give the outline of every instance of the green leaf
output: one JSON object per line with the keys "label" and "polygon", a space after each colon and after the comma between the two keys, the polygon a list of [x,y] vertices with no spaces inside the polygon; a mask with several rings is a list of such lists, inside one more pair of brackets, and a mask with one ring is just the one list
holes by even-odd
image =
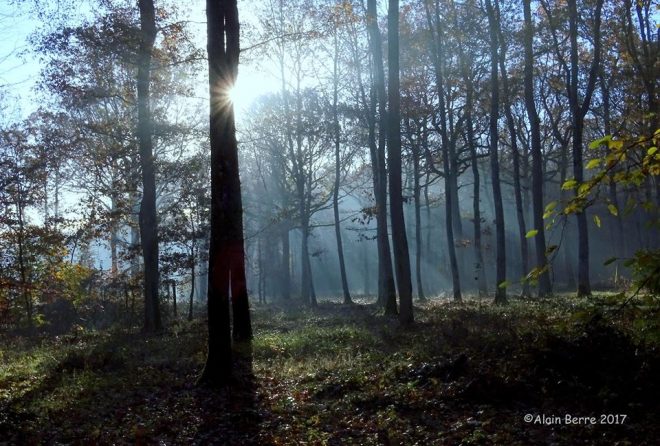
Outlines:
{"label": "green leaf", "polygon": [[506,287],[510,286],[510,282],[506,280],[502,282],[498,285],[498,288],[503,289],[508,288]]}
{"label": "green leaf", "polygon": [[617,207],[613,204],[608,204],[608,206],[607,206],[610,213],[614,216],[618,216],[618,211]]}
{"label": "green leaf", "polygon": [[574,179],[569,179],[563,183],[561,189],[564,190],[569,190],[574,189],[577,185],[578,184],[576,180]]}
{"label": "green leaf", "polygon": [[619,258],[615,257],[612,257],[608,259],[602,264],[605,266],[609,265],[616,261]]}
{"label": "green leaf", "polygon": [[652,156],[658,151],[658,148],[654,146],[652,147],[650,147],[647,152],[647,155]]}
{"label": "green leaf", "polygon": [[616,151],[620,151],[623,148],[624,142],[623,140],[612,140],[608,141],[608,147]]}
{"label": "green leaf", "polygon": [[601,160],[600,158],[596,158],[589,161],[586,166],[586,169],[592,169],[600,166]]}
{"label": "green leaf", "polygon": [[593,219],[597,227],[600,228],[601,226],[601,220],[599,216],[594,214]]}
{"label": "green leaf", "polygon": [[535,229],[531,230],[526,233],[526,238],[530,238],[535,237],[538,233],[539,231]]}
{"label": "green leaf", "polygon": [[602,138],[595,140],[590,143],[588,147],[593,150],[598,148],[603,144],[610,143],[608,142],[612,139],[611,135],[607,135]]}
{"label": "green leaf", "polygon": [[547,218],[551,217],[557,205],[557,201],[552,201],[546,205],[544,214],[543,215],[543,219],[547,219]]}

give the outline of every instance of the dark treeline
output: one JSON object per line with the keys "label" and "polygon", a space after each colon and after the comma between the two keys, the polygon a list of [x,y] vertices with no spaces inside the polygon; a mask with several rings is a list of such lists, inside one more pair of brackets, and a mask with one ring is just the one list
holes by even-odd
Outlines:
{"label": "dark treeline", "polygon": [[[234,117],[213,115],[213,103],[229,100],[238,61],[238,24],[229,26],[225,2],[220,2],[220,30],[209,27],[208,53],[200,47],[192,24],[171,4],[101,2],[82,23],[45,30],[31,37],[32,50],[43,62],[37,88],[40,108],[20,123],[3,120],[0,136],[0,311],[5,326],[39,326],[52,305],[75,308],[100,327],[118,316],[133,324],[144,307],[144,329],[159,330],[161,312],[165,318],[194,317],[194,302],[212,294],[222,301],[221,319],[228,323],[230,296],[235,320],[241,320],[246,290],[254,302],[295,300],[314,306],[320,298],[339,297],[348,305],[358,296],[374,296],[387,315],[398,314],[403,325],[413,322],[413,300],[443,295],[459,301],[467,295],[491,296],[501,304],[511,295],[546,296],[565,290],[588,296],[592,290],[625,286],[633,277],[648,285],[644,271],[657,275],[658,156],[651,140],[658,125],[656,98],[658,38],[651,1],[567,0],[438,0],[390,1],[384,17],[384,1],[264,1],[250,3],[242,45],[246,68],[274,74],[272,93],[255,100],[237,125],[239,159],[227,163]],[[212,174],[212,166],[235,175],[239,160],[243,191],[221,174]],[[207,275],[209,258],[213,268],[229,268],[232,272],[218,283]],[[211,67],[211,126],[209,139],[207,60]]]}

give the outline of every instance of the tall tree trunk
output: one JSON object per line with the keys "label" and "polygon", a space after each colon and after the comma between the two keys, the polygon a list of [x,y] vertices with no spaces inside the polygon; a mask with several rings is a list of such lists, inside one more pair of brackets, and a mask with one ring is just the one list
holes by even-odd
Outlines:
{"label": "tall tree trunk", "polygon": [[[564,273],[566,280],[566,287],[569,289],[575,289],[576,283],[574,268],[574,259],[572,250],[573,246],[573,238],[571,229],[568,221],[565,221],[564,233],[562,243],[562,258],[564,266]],[[568,165],[568,142],[567,140],[561,143],[561,149],[560,164],[559,168],[560,172],[560,186],[566,181]],[[567,191],[560,187],[559,196],[560,203],[565,203],[567,199],[566,197]]]}
{"label": "tall tree trunk", "polygon": [[[462,41],[460,41],[458,50],[463,80],[465,84],[466,92],[464,117],[465,115],[466,137],[466,142],[471,158],[471,167],[473,179],[473,224],[474,254],[475,258],[474,267],[475,278],[480,296],[485,296],[487,293],[487,286],[486,273],[484,269],[483,251],[481,240],[481,223],[480,194],[480,177],[477,153],[475,145],[475,140],[473,120],[472,114],[474,105],[474,84],[470,70],[470,63],[467,59],[463,50]],[[455,25],[458,26],[457,20],[455,17]]]}
{"label": "tall tree trunk", "polygon": [[333,96],[333,120],[335,135],[335,178],[333,194],[333,202],[334,222],[339,264],[342,286],[344,304],[351,304],[352,300],[350,295],[347,278],[341,233],[339,210],[339,197],[341,166],[341,158],[340,154],[341,140],[341,129],[339,121],[338,104],[339,82],[339,72],[338,68],[339,56],[338,32],[335,29],[334,36]]}
{"label": "tall tree trunk", "polygon": [[392,227],[392,234],[395,262],[395,272],[400,304],[399,319],[402,325],[408,325],[414,322],[412,299],[412,287],[410,262],[403,208],[402,185],[402,168],[400,117],[399,49],[399,0],[389,0],[388,23],[388,99],[389,104],[387,133],[388,147],[390,210]]}
{"label": "tall tree trunk", "polygon": [[150,78],[152,53],[156,34],[155,13],[153,0],[139,0],[141,35],[139,54],[137,91],[138,95],[138,131],[143,189],[143,194],[140,207],[139,218],[141,241],[144,263],[144,284],[145,312],[144,331],[153,332],[161,330],[161,320],[159,306],[158,288],[159,284],[157,212],[156,207],[156,189],[152,134],[153,128],[150,107]]}
{"label": "tall tree trunk", "polygon": [[523,206],[522,191],[520,177],[521,173],[520,168],[520,156],[517,141],[517,135],[514,117],[511,108],[511,94],[506,67],[506,44],[501,25],[498,20],[498,36],[501,50],[500,51],[499,64],[504,97],[504,109],[508,128],[512,154],[513,174],[514,192],[518,230],[518,237],[521,251],[520,268],[520,276],[522,279],[522,296],[527,297],[530,295],[529,283],[525,278],[529,271],[529,265],[528,242],[526,236],[527,232]]}
{"label": "tall tree trunk", "polygon": [[385,85],[381,37],[377,19],[377,0],[368,0],[367,13],[367,26],[369,34],[369,44],[372,57],[373,69],[371,92],[371,109],[374,116],[378,107],[379,126],[378,131],[378,147],[375,146],[375,120],[370,128],[370,139],[376,158],[374,184],[377,212],[376,216],[377,228],[377,240],[379,264],[379,302],[384,308],[386,315],[391,316],[398,314],[396,298],[396,292],[388,232],[387,205],[387,173],[385,156],[386,144],[387,114],[386,108],[387,96]]}
{"label": "tall tree trunk", "polygon": [[[596,5],[593,42],[594,40],[593,58],[588,78],[588,83],[584,93],[584,98],[580,104],[578,80],[579,76],[578,18],[576,0],[568,0],[570,53],[570,73],[568,77],[568,93],[571,115],[573,151],[573,167],[574,177],[579,185],[584,181],[583,166],[583,142],[584,118],[589,108],[599,69],[600,61],[600,49],[601,43],[600,34],[601,16],[603,0],[598,0]],[[586,207],[577,212],[578,236],[578,296],[587,296],[591,294],[591,289],[589,273],[589,245]]]}
{"label": "tall tree trunk", "polygon": [[[611,215],[611,220],[613,224],[610,225],[611,234],[615,244],[615,255],[618,257],[624,257],[624,234],[623,223],[619,211],[617,193],[617,183],[611,180],[608,185],[608,198],[610,203],[617,210],[616,215]],[[606,80],[604,71],[601,67],[600,74],[600,83],[602,100],[604,123],[604,131],[605,135],[612,135],[611,122],[611,113],[610,90]]]}
{"label": "tall tree trunk", "polygon": [[413,144],[413,192],[414,202],[415,224],[415,247],[416,265],[415,263],[416,273],[417,296],[420,301],[425,301],[426,299],[423,288],[422,275],[422,239],[421,216],[421,209],[420,162],[420,154],[421,148]]}
{"label": "tall tree trunk", "polygon": [[534,98],[533,63],[533,26],[531,15],[530,0],[523,0],[524,4],[525,33],[524,35],[525,57],[524,82],[525,98],[525,104],[530,125],[531,139],[532,171],[532,193],[534,229],[538,231],[535,237],[536,268],[540,271],[544,270],[538,278],[538,297],[544,297],[552,292],[546,254],[545,231],[543,216],[544,212],[543,197],[543,181],[540,122]]}
{"label": "tall tree trunk", "polygon": [[208,317],[208,352],[205,367],[200,378],[201,383],[213,385],[226,385],[232,375],[229,300],[231,294],[234,326],[233,335],[236,340],[250,340],[252,335],[245,275],[245,262],[240,181],[233,106],[228,99],[229,92],[236,80],[239,56],[239,20],[236,0],[217,1],[207,0],[207,19],[210,103],[211,187],[211,234],[209,254]]}
{"label": "tall tree trunk", "polygon": [[506,302],[506,286],[502,286],[506,279],[506,264],[504,214],[503,209],[498,156],[498,121],[499,111],[498,46],[497,24],[499,19],[496,14],[490,0],[485,0],[488,17],[490,39],[491,71],[491,105],[489,123],[490,153],[493,193],[495,208],[496,238],[496,286],[495,302],[501,304]]}
{"label": "tall tree trunk", "polygon": [[440,27],[440,19],[439,6],[436,0],[433,14],[431,13],[429,3],[424,2],[428,26],[431,33],[432,58],[434,67],[438,97],[441,142],[442,144],[442,156],[444,175],[445,215],[445,227],[452,279],[453,291],[453,297],[455,301],[462,301],[460,279],[455,243],[453,219],[453,212],[454,206],[453,201],[450,158],[449,149],[450,144],[447,127],[447,114],[445,100],[444,74],[442,65],[444,58],[444,41]]}

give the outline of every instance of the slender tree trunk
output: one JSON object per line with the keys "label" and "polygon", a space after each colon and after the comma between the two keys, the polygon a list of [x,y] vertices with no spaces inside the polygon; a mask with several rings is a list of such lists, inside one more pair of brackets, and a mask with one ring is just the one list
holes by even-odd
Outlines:
{"label": "slender tree trunk", "polygon": [[[594,40],[593,59],[589,74],[587,86],[584,93],[584,99],[580,105],[578,82],[579,76],[578,16],[576,0],[568,0],[570,53],[570,76],[568,76],[568,93],[573,135],[573,167],[574,177],[579,185],[584,181],[583,166],[583,142],[584,118],[589,108],[600,64],[600,29],[603,0],[597,0],[594,28]],[[587,296],[591,294],[591,289],[589,273],[589,238],[587,222],[586,207],[576,213],[578,228],[578,296]]]}
{"label": "slender tree trunk", "polygon": [[172,279],[171,283],[172,287],[172,291],[173,307],[174,320],[178,320],[178,309],[177,294],[177,290],[176,281]]}
{"label": "slender tree trunk", "polygon": [[19,273],[21,282],[21,289],[22,295],[25,305],[28,329],[33,327],[33,308],[32,297],[28,285],[28,280],[27,267],[25,261],[25,238],[24,209],[20,201],[24,197],[17,197],[18,203],[16,204],[19,227],[17,238]]}
{"label": "slender tree trunk", "polygon": [[490,158],[492,177],[493,193],[495,208],[496,236],[496,286],[495,302],[501,304],[506,302],[506,286],[501,285],[506,281],[506,265],[505,238],[504,217],[499,169],[498,148],[498,132],[499,98],[498,63],[498,46],[497,24],[499,19],[496,15],[490,0],[486,0],[486,6],[488,17],[490,40],[491,66],[491,104],[489,124],[490,150]]}
{"label": "slender tree trunk", "polygon": [[365,242],[363,245],[363,251],[364,269],[363,273],[364,285],[364,295],[365,297],[370,295],[370,272],[369,255],[367,243]]}
{"label": "slender tree trunk", "polygon": [[306,197],[304,196],[304,192],[301,192],[300,202],[301,202],[300,210],[301,218],[301,249],[300,253],[301,267],[301,297],[302,301],[307,303],[314,307],[317,303],[313,289],[312,275],[309,248],[309,238],[310,226],[309,216],[307,212]]}
{"label": "slender tree trunk", "polygon": [[263,244],[262,238],[263,237],[259,236],[257,242],[257,268],[256,268],[258,288],[258,298],[260,304],[264,302],[264,285],[263,281],[264,277],[264,272],[263,251],[262,243]]}
{"label": "slender tree trunk", "polygon": [[426,299],[424,292],[422,278],[422,239],[421,216],[421,205],[420,168],[420,147],[413,148],[413,184],[414,207],[415,219],[415,246],[416,250],[415,254],[416,258],[416,274],[417,294],[418,300],[425,301]]}
{"label": "slender tree trunk", "polygon": [[442,64],[444,57],[444,42],[440,25],[439,4],[435,1],[434,15],[431,13],[429,3],[425,2],[425,10],[428,24],[431,35],[431,43],[433,51],[433,61],[436,80],[436,87],[438,91],[438,98],[441,142],[442,146],[442,155],[444,175],[445,215],[445,226],[447,242],[447,248],[449,255],[451,270],[454,301],[462,301],[459,270],[456,254],[453,219],[453,212],[454,206],[453,201],[450,158],[449,149],[450,144],[447,127],[447,114],[445,100],[444,74]]}
{"label": "slender tree trunk", "polygon": [[290,235],[288,226],[284,225],[281,236],[282,248],[282,259],[281,296],[283,300],[290,300],[291,269],[290,268]]}
{"label": "slender tree trunk", "polygon": [[[388,232],[387,205],[387,173],[385,157],[386,143],[387,115],[386,106],[387,96],[385,85],[381,37],[377,19],[377,0],[368,0],[367,23],[370,51],[372,55],[373,71],[371,91],[371,98],[372,112],[375,116],[377,107],[379,116],[378,143],[376,154],[376,170],[374,181],[377,212],[376,218],[377,224],[377,238],[379,262],[379,302],[384,308],[386,316],[395,316],[398,312],[396,298],[396,292]],[[373,143],[375,149],[375,121],[373,132],[370,128],[370,139]]]}
{"label": "slender tree trunk", "polygon": [[[611,180],[608,185],[608,198],[610,203],[617,210],[616,215],[611,215],[611,220],[613,224],[610,225],[611,234],[615,244],[615,255],[622,258],[624,254],[623,244],[624,246],[624,234],[623,223],[620,216],[619,211],[617,193],[617,183]],[[605,135],[612,135],[611,122],[611,112],[610,91],[605,78],[605,72],[601,67],[600,76],[600,81],[604,121],[604,131]]]}
{"label": "slender tree trunk", "polygon": [[150,107],[150,83],[151,63],[153,47],[156,36],[155,12],[153,0],[139,0],[139,5],[141,28],[141,36],[139,54],[137,90],[138,94],[138,132],[140,152],[140,160],[142,172],[143,194],[140,208],[139,219],[141,241],[144,263],[144,282],[145,314],[144,331],[149,332],[160,331],[162,327],[159,306],[158,288],[159,284],[157,215],[156,204],[156,189],[152,134],[153,128]]}
{"label": "slender tree trunk", "polygon": [[390,214],[392,226],[392,233],[395,261],[395,271],[400,303],[399,319],[402,325],[408,325],[414,322],[412,300],[412,287],[410,262],[403,208],[402,187],[401,177],[402,173],[401,139],[400,124],[400,93],[399,70],[399,0],[389,0],[388,23],[388,99],[389,106],[387,135],[388,147],[390,206]]}
{"label": "slender tree trunk", "polygon": [[116,216],[117,210],[117,198],[115,193],[111,193],[111,206],[110,210],[111,214],[110,219],[110,244],[111,264],[110,275],[112,279],[116,279],[119,271],[118,254],[118,246],[119,242],[117,218]]}
{"label": "slender tree trunk", "polygon": [[552,292],[549,272],[549,267],[546,256],[545,229],[543,218],[544,211],[543,198],[543,180],[540,123],[534,98],[533,69],[533,26],[531,15],[530,0],[524,0],[525,30],[525,77],[524,81],[525,87],[525,104],[530,125],[531,139],[532,171],[532,193],[534,229],[538,231],[535,237],[536,268],[543,272],[538,276],[538,297],[544,297]]}
{"label": "slender tree trunk", "polygon": [[[571,233],[571,228],[568,221],[565,221],[565,231],[563,238],[562,256],[564,267],[564,273],[566,280],[566,287],[569,289],[575,289],[576,283],[574,269],[574,260],[572,252],[573,242],[573,237]],[[562,143],[560,161],[560,186],[566,181],[568,165],[568,140],[566,143]],[[565,203],[567,191],[560,187],[559,196],[560,203]]]}
{"label": "slender tree trunk", "polygon": [[234,326],[233,335],[235,340],[250,340],[252,335],[245,275],[245,260],[242,215],[242,205],[233,106],[227,95],[236,80],[239,55],[239,20],[236,0],[217,1],[207,0],[207,16],[210,104],[211,186],[211,234],[209,256],[208,315],[208,353],[205,367],[199,382],[211,385],[227,385],[232,373],[229,300],[231,294]]}
{"label": "slender tree trunk", "polygon": [[334,37],[334,49],[333,96],[333,116],[335,136],[335,178],[333,194],[333,207],[336,239],[340,272],[342,285],[344,304],[351,304],[352,300],[350,295],[347,278],[343,248],[341,233],[339,210],[339,198],[341,166],[341,155],[340,151],[341,143],[341,129],[339,121],[338,106],[339,80],[339,72],[338,68],[339,56],[338,34],[335,30]]}
{"label": "slender tree trunk", "polygon": [[521,251],[520,268],[520,276],[522,280],[522,296],[527,298],[530,294],[529,283],[525,278],[529,271],[529,265],[528,242],[526,236],[527,232],[524,214],[523,205],[522,191],[520,178],[521,174],[520,167],[520,156],[517,141],[517,135],[514,117],[511,108],[511,95],[506,67],[506,44],[502,30],[501,23],[498,22],[498,35],[501,49],[500,52],[499,62],[504,98],[504,107],[511,146],[513,170],[514,193],[518,228],[518,237]]}
{"label": "slender tree trunk", "polygon": [[484,267],[483,252],[481,240],[481,223],[480,194],[480,177],[477,154],[475,143],[474,128],[472,114],[474,103],[474,84],[467,60],[461,46],[458,50],[466,90],[465,109],[466,143],[470,154],[473,179],[473,230],[475,262],[474,267],[479,294],[483,296],[487,295],[487,282]]}

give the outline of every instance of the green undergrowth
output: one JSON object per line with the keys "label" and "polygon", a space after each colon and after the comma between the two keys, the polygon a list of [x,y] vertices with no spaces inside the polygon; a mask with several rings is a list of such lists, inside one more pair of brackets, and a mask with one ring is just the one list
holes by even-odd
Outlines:
{"label": "green undergrowth", "polygon": [[[202,321],[172,323],[161,336],[145,336],[136,330],[82,331],[55,338],[25,338],[4,336],[0,353],[0,444],[354,444],[358,445],[583,444],[652,444],[659,431],[655,422],[658,411],[658,375],[660,371],[657,300],[641,295],[628,302],[622,296],[602,294],[585,300],[561,296],[542,300],[514,299],[506,306],[496,306],[485,300],[471,300],[460,305],[437,299],[415,305],[415,324],[405,329],[368,302],[347,306],[327,301],[314,308],[275,305],[259,306],[253,310],[254,339],[249,357],[237,355],[237,377],[229,389],[211,390],[194,386],[204,362],[206,332]],[[525,414],[565,417],[566,413],[575,416],[626,415],[625,423],[614,425],[577,425],[524,423]]]}

